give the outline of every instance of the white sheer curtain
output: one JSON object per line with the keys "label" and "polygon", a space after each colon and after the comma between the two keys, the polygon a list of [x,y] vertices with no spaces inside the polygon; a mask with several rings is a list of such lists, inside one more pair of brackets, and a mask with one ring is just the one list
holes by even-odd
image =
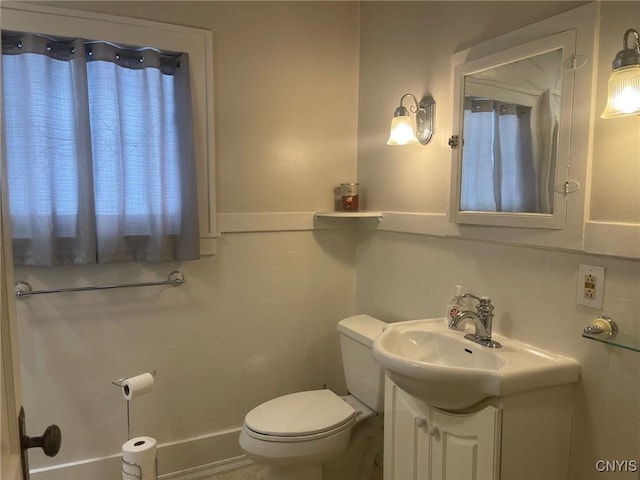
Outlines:
{"label": "white sheer curtain", "polygon": [[463,164],[461,186],[461,209],[469,211],[522,212],[537,212],[536,174],[534,164],[531,128],[531,108],[513,104],[504,103],[493,100],[467,97],[464,111]]}
{"label": "white sheer curtain", "polygon": [[559,121],[558,115],[559,109],[559,97],[552,95],[550,91],[546,90],[540,97],[540,106],[538,118],[538,130],[540,138],[539,145],[537,167],[539,212],[546,213],[551,213],[553,210],[553,203],[555,192],[555,178],[557,151],[557,145]]}
{"label": "white sheer curtain", "polygon": [[185,54],[162,54],[150,49],[124,49],[105,43],[79,40],[54,40],[31,34],[3,35],[3,85],[5,125],[4,146],[8,165],[9,195],[16,264],[41,265],[127,261],[157,261],[198,258],[198,224],[188,59]]}

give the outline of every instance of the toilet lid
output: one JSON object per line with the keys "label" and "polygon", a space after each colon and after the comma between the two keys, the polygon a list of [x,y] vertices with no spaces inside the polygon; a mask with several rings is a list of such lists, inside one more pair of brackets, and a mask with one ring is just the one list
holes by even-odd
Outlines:
{"label": "toilet lid", "polygon": [[299,436],[310,435],[333,429],[349,421],[355,414],[355,410],[346,402],[331,391],[325,389],[321,390],[299,392],[275,398],[260,405],[252,410],[246,415],[245,422],[246,426],[256,432],[269,435],[284,436]]}

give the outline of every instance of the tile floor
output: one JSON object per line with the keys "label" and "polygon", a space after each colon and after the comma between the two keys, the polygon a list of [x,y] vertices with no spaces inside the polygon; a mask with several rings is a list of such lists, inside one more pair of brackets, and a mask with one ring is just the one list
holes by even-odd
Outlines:
{"label": "tile floor", "polygon": [[[229,472],[221,473],[210,478],[210,480],[265,480],[265,470],[264,466],[258,465],[254,465]],[[382,469],[376,466],[372,480],[382,480],[383,476]]]}
{"label": "tile floor", "polygon": [[246,467],[236,470],[215,475],[209,480],[264,480],[265,476],[265,470],[264,466],[260,465],[251,465],[253,466]]}

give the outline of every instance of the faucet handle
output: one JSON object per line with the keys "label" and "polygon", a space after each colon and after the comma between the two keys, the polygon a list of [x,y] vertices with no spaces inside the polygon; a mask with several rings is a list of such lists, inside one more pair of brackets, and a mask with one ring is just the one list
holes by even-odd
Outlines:
{"label": "faucet handle", "polygon": [[492,313],[494,309],[494,305],[491,303],[491,299],[485,296],[480,298],[479,303],[476,308],[478,313],[481,314],[485,315],[485,316]]}
{"label": "faucet handle", "polygon": [[479,302],[480,305],[487,305],[491,304],[491,300],[489,297],[485,296],[479,297],[470,293],[466,293],[461,297],[466,298],[471,298]]}
{"label": "faucet handle", "polygon": [[487,298],[485,297],[479,297],[470,293],[466,293],[461,297],[464,298],[472,298],[477,301],[480,302],[482,301],[482,298]]}
{"label": "faucet handle", "polygon": [[472,298],[478,302],[477,307],[476,305],[476,310],[479,315],[486,315],[490,314],[494,310],[494,306],[491,302],[490,298],[486,296],[479,297],[470,293],[463,294],[463,298]]}

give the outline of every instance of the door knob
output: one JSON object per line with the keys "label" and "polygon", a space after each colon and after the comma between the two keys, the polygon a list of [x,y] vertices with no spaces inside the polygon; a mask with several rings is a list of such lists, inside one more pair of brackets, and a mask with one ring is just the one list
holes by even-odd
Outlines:
{"label": "door knob", "polygon": [[45,454],[51,457],[55,456],[59,452],[61,445],[61,429],[56,425],[49,425],[41,437],[29,437],[26,433],[25,410],[21,407],[18,419],[21,451],[21,460],[24,480],[29,480],[29,467],[28,448],[41,447]]}
{"label": "door knob", "polygon": [[57,425],[53,424],[53,425],[48,426],[42,436],[38,437],[31,437],[23,435],[21,439],[21,445],[22,449],[37,448],[37,447],[41,448],[47,456],[52,457],[58,454],[60,449],[62,440],[61,437],[61,430]]}

